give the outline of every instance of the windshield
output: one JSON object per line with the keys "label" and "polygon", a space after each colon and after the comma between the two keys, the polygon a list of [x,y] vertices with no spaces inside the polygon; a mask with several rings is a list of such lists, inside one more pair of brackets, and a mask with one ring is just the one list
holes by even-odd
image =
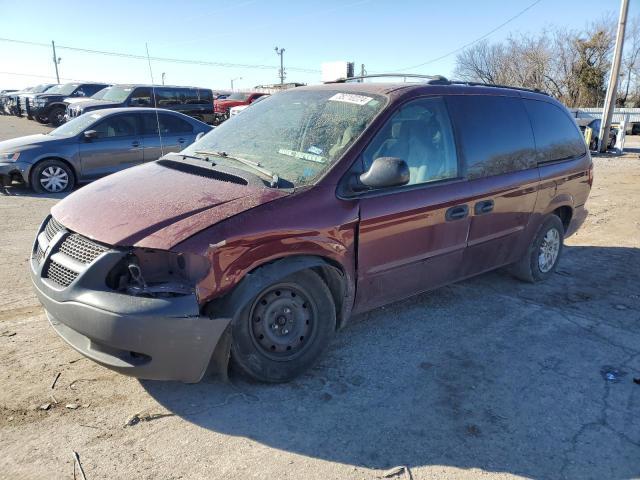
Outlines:
{"label": "windshield", "polygon": [[[332,165],[370,123],[375,116],[385,106],[385,98],[379,95],[346,93],[335,90],[298,90],[292,89],[272,96],[256,104],[242,114],[231,118],[182,152],[186,154],[203,156],[202,152],[224,152],[230,157],[236,157],[255,162],[295,187],[311,183]],[[251,171],[240,163],[216,157],[213,162]]]}
{"label": "windshield", "polygon": [[41,93],[47,91],[51,91],[49,90],[53,88],[50,84],[41,84],[34,87],[29,91],[36,93]]}
{"label": "windshield", "polygon": [[80,85],[78,84],[65,84],[61,85],[57,85],[53,87],[46,91],[46,93],[56,94],[63,95],[69,95]]}
{"label": "windshield", "polygon": [[115,86],[110,88],[108,92],[106,92],[102,99],[103,100],[111,101],[120,103],[125,101],[131,93],[133,89],[132,87],[119,87]]}
{"label": "windshield", "polygon": [[248,93],[237,92],[232,94],[225,98],[225,100],[232,100],[245,101],[249,97]]}
{"label": "windshield", "polygon": [[112,87],[107,87],[100,90],[90,97],[90,98],[95,99],[103,99],[104,97],[111,88]]}
{"label": "windshield", "polygon": [[100,112],[90,112],[79,116],[67,122],[50,132],[49,135],[60,137],[72,137],[78,135],[87,129],[104,116]]}

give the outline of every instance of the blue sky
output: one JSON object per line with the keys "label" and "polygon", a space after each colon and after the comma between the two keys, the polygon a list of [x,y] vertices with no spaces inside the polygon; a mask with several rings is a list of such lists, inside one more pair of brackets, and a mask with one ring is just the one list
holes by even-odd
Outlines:
{"label": "blue sky", "polygon": [[[437,58],[487,33],[531,4],[535,0],[487,1],[450,0],[445,2],[428,0],[326,0],[322,1],[192,0],[81,2],[73,0],[58,1],[0,0],[1,24],[0,37],[48,44],[53,40],[60,45],[145,55],[145,41],[152,56],[226,63],[274,66],[269,69],[190,65],[161,62],[151,63],[156,82],[165,71],[167,84],[190,85],[215,88],[229,88],[230,79],[243,77],[234,84],[241,89],[277,81],[278,58],[274,51],[275,45],[285,48],[285,67],[319,70],[322,62],[344,60],[364,63],[369,72],[393,71]],[[608,12],[617,16],[619,0],[542,0],[537,5],[489,37],[492,42],[520,32],[538,32],[553,25],[579,29]],[[118,83],[150,83],[147,61],[61,50],[60,76],[65,79],[96,80]],[[55,79],[51,48],[0,42],[0,88],[16,88]],[[450,75],[455,63],[455,54],[408,72]],[[288,70],[287,81],[318,82],[321,74]],[[629,16],[639,13],[632,1]]]}

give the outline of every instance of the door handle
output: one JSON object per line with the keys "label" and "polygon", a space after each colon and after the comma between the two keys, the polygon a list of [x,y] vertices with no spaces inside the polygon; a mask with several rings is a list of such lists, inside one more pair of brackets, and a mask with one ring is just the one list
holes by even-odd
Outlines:
{"label": "door handle", "polygon": [[474,207],[474,214],[476,215],[480,215],[489,213],[493,211],[494,205],[494,201],[492,200],[484,200],[486,201],[481,201],[476,203]]}
{"label": "door handle", "polygon": [[138,141],[133,141],[131,145],[133,146],[131,147],[138,147],[140,146],[140,142]]}
{"label": "door handle", "polygon": [[468,214],[469,210],[468,205],[459,205],[452,207],[447,210],[444,218],[448,221],[453,221],[465,218]]}

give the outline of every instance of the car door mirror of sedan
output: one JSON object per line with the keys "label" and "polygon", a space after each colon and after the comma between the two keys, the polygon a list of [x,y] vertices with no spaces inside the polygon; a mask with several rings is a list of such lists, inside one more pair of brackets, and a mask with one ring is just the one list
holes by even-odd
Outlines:
{"label": "car door mirror of sedan", "polygon": [[98,132],[94,130],[88,130],[84,132],[84,135],[85,139],[90,140],[94,139],[98,137]]}
{"label": "car door mirror of sedan", "polygon": [[200,140],[205,134],[205,132],[200,132],[196,135],[195,140],[196,142]]}
{"label": "car door mirror of sedan", "polygon": [[359,179],[362,184],[371,188],[382,188],[406,185],[409,181],[410,177],[409,167],[405,161],[399,158],[391,157],[379,157],[374,160],[368,171],[360,175]]}

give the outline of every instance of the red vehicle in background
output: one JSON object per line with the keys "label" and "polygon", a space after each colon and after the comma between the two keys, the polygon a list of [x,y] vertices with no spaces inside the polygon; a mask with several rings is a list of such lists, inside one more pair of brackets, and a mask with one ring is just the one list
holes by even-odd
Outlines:
{"label": "red vehicle in background", "polygon": [[268,94],[257,92],[235,92],[225,98],[220,100],[214,100],[214,124],[219,124],[228,119],[230,115],[229,112],[232,107],[245,105],[249,105],[259,98]]}

